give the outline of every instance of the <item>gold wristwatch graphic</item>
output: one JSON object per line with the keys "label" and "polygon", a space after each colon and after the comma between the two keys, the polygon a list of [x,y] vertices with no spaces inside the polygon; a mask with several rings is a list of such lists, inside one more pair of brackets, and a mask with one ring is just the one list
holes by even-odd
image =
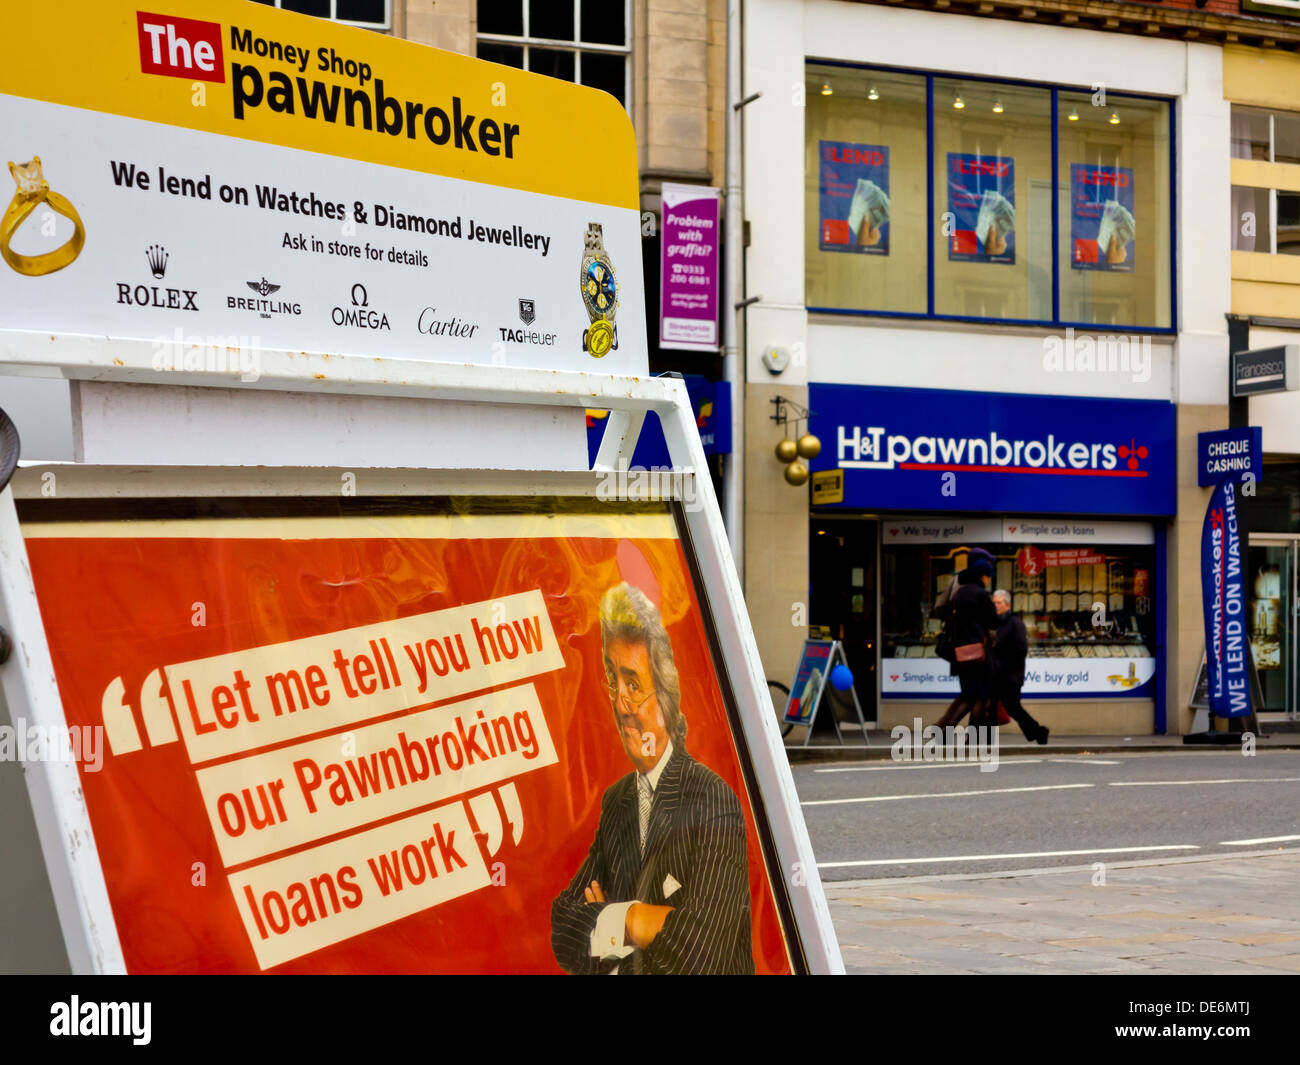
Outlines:
{"label": "gold wristwatch graphic", "polygon": [[[10,171],[17,184],[17,190],[0,221],[0,254],[13,270],[27,276],[39,276],[55,272],[69,265],[77,258],[85,243],[84,225],[76,209],[63,195],[51,190],[43,175],[40,157],[36,155],[29,163],[21,164],[9,163]],[[73,235],[67,243],[51,252],[30,256],[12,251],[9,245],[14,233],[41,203],[72,221],[75,227]]]}
{"label": "gold wristwatch graphic", "polygon": [[589,223],[586,230],[580,280],[583,302],[591,321],[590,327],[583,333],[583,350],[600,359],[617,346],[617,332],[614,322],[617,306],[617,289],[614,268],[603,244],[602,226],[595,223]]}

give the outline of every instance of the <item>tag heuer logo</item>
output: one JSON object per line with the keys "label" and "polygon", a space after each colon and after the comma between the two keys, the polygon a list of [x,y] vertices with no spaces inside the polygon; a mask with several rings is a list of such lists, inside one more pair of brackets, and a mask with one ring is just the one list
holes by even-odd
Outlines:
{"label": "tag heuer logo", "polygon": [[519,316],[522,322],[526,325],[531,325],[535,319],[535,307],[533,299],[521,299],[518,300],[519,306]]}

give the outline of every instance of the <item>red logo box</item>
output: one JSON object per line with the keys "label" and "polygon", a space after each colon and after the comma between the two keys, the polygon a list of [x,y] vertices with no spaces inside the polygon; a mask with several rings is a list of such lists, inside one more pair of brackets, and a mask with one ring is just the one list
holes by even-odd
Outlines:
{"label": "red logo box", "polygon": [[218,23],[137,11],[137,21],[141,68],[143,73],[177,77],[192,81],[225,82],[222,46],[222,26]]}

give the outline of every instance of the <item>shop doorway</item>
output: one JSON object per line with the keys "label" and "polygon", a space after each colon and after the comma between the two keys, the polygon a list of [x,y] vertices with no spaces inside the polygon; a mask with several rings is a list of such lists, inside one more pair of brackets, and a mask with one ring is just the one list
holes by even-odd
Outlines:
{"label": "shop doorway", "polygon": [[[810,580],[809,625],[827,629],[830,638],[841,640],[865,720],[870,723],[878,720],[877,698],[878,624],[878,522],[872,518],[855,517],[842,519],[813,519],[810,523]],[[838,721],[857,721],[850,693],[830,690]]]}
{"label": "shop doorway", "polygon": [[1247,594],[1250,641],[1263,695],[1261,713],[1286,716],[1292,720],[1300,716],[1300,706],[1297,701],[1297,563],[1300,558],[1300,538],[1251,536],[1248,555]]}

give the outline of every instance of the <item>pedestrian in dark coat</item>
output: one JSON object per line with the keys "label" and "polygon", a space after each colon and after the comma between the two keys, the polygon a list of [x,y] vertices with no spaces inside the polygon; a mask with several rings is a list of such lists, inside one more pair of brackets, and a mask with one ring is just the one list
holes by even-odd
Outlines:
{"label": "pedestrian in dark coat", "polygon": [[997,616],[988,588],[992,581],[994,567],[992,557],[981,551],[978,556],[973,553],[967,567],[958,574],[956,587],[943,609],[946,635],[954,648],[983,644],[985,651],[982,659],[953,662],[951,670],[959,679],[960,693],[937,723],[941,728],[956,725],[968,713],[972,714],[972,724],[984,724],[992,696],[991,633],[997,627]]}
{"label": "pedestrian in dark coat", "polygon": [[1020,693],[1024,680],[1027,651],[1027,633],[1022,619],[1011,611],[1011,597],[1007,591],[999,589],[993,593],[992,598],[998,617],[994,638],[993,665],[993,688],[994,698],[1018,724],[1027,741],[1047,744],[1049,729],[1041,725],[1024,709],[1020,699]]}

